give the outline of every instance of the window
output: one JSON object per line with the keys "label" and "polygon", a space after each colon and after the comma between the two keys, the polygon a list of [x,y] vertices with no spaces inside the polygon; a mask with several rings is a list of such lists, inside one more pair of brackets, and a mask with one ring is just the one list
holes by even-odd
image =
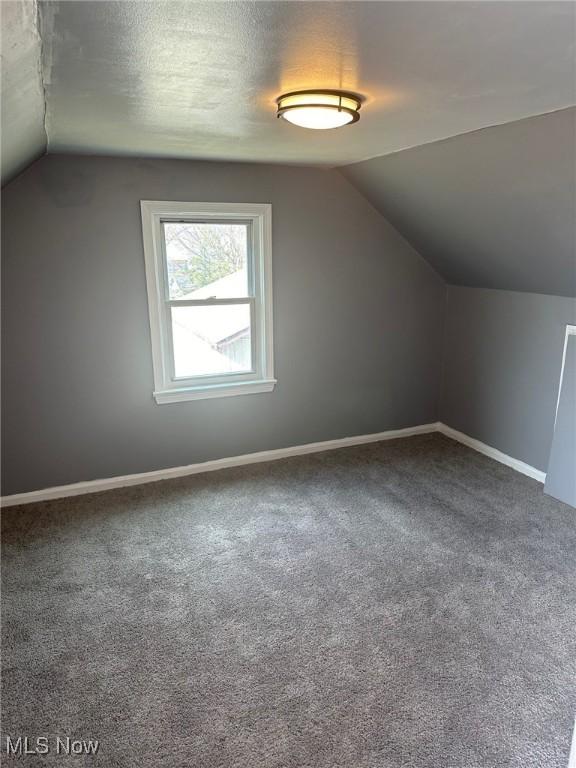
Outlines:
{"label": "window", "polygon": [[142,201],[141,205],[155,385],[154,398],[160,403],[271,391],[275,383],[273,376],[271,268],[271,205],[264,204],[184,203]]}

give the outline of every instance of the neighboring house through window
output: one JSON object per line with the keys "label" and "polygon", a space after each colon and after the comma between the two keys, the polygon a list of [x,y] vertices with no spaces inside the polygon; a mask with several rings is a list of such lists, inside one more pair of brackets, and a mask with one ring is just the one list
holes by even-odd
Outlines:
{"label": "neighboring house through window", "polygon": [[272,335],[271,254],[271,206],[266,204],[189,203],[142,201],[141,205],[155,385],[154,397],[158,403],[270,391],[274,389]]}

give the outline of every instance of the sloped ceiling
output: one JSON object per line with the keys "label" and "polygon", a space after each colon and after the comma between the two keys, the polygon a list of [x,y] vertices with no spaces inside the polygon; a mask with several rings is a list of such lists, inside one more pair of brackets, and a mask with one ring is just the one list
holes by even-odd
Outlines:
{"label": "sloped ceiling", "polygon": [[[152,2],[64,1],[0,0],[2,19],[2,177],[5,182],[46,150],[46,123],[49,151],[335,165],[346,165],[342,172],[450,283],[575,296],[576,270],[574,259],[574,109],[565,109],[576,102],[574,55],[576,5],[567,2],[267,2],[168,0]],[[282,91],[312,86],[349,88],[367,97],[359,124],[334,132],[305,131],[275,118],[274,98]]]}
{"label": "sloped ceiling", "polygon": [[37,5],[33,0],[1,0],[0,5],[2,85],[1,134],[1,175],[3,184],[46,151],[47,139],[44,124],[45,105],[41,73],[41,44],[38,28]]}
{"label": "sloped ceiling", "polygon": [[576,296],[576,110],[572,108],[474,132],[345,167],[341,171],[435,268],[450,284],[569,296]]}
{"label": "sloped ceiling", "polygon": [[[289,2],[260,0],[120,2],[66,0],[40,3],[50,151],[267,162],[342,165],[484,127],[573,105],[574,5],[568,2]],[[275,98],[284,91],[314,87],[351,89],[366,97],[359,124],[339,131],[305,131],[276,118]]]}

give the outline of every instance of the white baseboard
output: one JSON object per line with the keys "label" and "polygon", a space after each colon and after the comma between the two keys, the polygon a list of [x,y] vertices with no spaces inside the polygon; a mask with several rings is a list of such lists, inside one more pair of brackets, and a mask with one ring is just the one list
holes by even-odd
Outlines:
{"label": "white baseboard", "polygon": [[439,428],[437,423],[413,427],[319,442],[259,452],[148,472],[82,482],[1,497],[0,502],[2,507],[13,506],[97,492],[212,471],[232,467],[277,460],[289,457],[327,451],[347,447],[435,432]]}
{"label": "white baseboard", "polygon": [[277,460],[289,457],[327,451],[347,447],[435,432],[439,432],[542,483],[545,479],[545,473],[505,454],[440,422],[401,429],[312,443],[231,457],[177,467],[83,482],[1,497],[0,506],[6,507],[86,494],[212,471],[232,467]]}
{"label": "white baseboard", "polygon": [[545,482],[546,473],[539,470],[519,460],[505,454],[500,451],[485,444],[480,441],[439,422],[437,426],[438,431],[446,436],[455,440],[493,459],[514,469],[519,472],[532,478],[541,483]]}

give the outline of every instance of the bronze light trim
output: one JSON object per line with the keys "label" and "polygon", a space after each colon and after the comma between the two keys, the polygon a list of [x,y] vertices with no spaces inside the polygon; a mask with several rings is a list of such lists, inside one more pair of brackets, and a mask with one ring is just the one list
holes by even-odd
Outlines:
{"label": "bronze light trim", "polygon": [[332,125],[313,125],[295,121],[295,124],[305,127],[319,129],[328,129],[352,124],[358,121],[360,117],[359,111],[362,105],[362,98],[353,92],[330,89],[307,89],[288,92],[279,96],[276,100],[277,106],[277,118],[285,117],[292,112],[297,112],[304,109],[328,112],[344,113],[351,118],[345,122],[336,122]]}

